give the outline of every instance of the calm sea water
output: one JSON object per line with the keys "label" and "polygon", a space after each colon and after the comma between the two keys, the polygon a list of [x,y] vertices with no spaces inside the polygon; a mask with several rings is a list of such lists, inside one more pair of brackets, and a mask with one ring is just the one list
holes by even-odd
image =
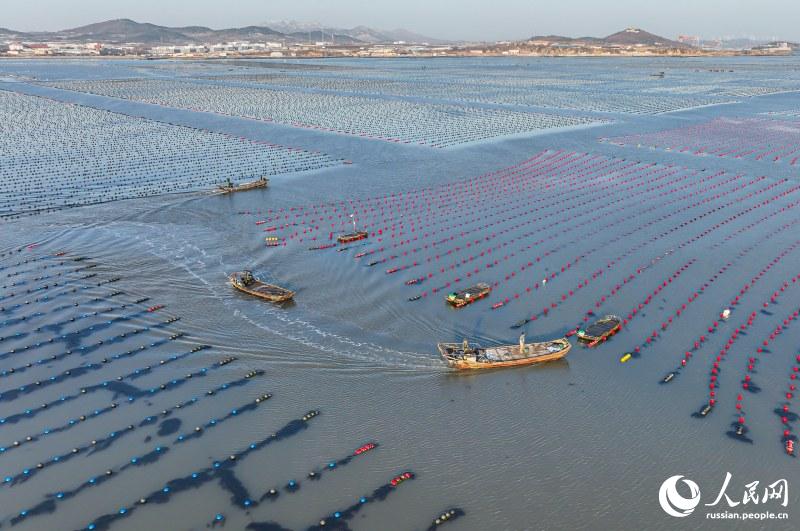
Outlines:
{"label": "calm sea water", "polygon": [[[800,166],[781,161],[708,156],[602,143],[597,140],[691,126],[717,119],[760,117],[767,112],[800,109],[796,91],[749,98],[755,88],[800,89],[798,59],[646,59],[318,61],[282,72],[277,62],[3,61],[0,65],[0,89],[320,152],[354,164],[273,176],[270,189],[231,196],[186,193],[110,202],[1,222],[0,251],[38,245],[1,259],[9,283],[25,279],[28,284],[4,288],[5,306],[34,296],[8,294],[42,284],[40,265],[10,267],[23,259],[63,252],[90,257],[101,278],[123,277],[115,285],[129,300],[146,297],[180,319],[175,328],[187,334],[177,342],[0,403],[7,417],[202,344],[213,346],[130,383],[140,390],[182,377],[229,355],[238,360],[186,384],[0,455],[0,476],[13,475],[149,415],[257,369],[265,372],[258,380],[177,413],[179,432],[159,436],[157,426],[143,426],[108,449],[45,468],[29,480],[0,488],[3,526],[24,529],[80,529],[191,473],[248,447],[313,409],[322,412],[307,428],[241,459],[232,476],[254,498],[274,486],[282,495],[249,508],[240,506],[236,487],[219,479],[140,507],[112,524],[115,529],[203,529],[220,513],[227,529],[242,529],[252,522],[271,522],[290,529],[304,529],[350,505],[407,469],[417,475],[382,501],[371,501],[347,524],[354,529],[424,529],[443,510],[457,506],[467,513],[445,527],[456,529],[551,529],[796,528],[800,481],[796,460],[784,455],[779,408],[800,342],[800,326],[789,326],[762,357],[753,377],[761,391],[745,395],[750,444],[725,435],[736,418],[734,403],[750,355],[800,299],[791,289],[737,341],[720,373],[719,406],[705,420],[691,417],[707,400],[710,364],[730,333],[787,279],[797,274],[797,252],[780,261],[748,292],[742,305],[672,384],[658,384],[707,325],[748,280],[797,239],[796,226],[774,234],[797,217],[797,208],[727,241],[724,236],[777,210],[772,204],[686,248],[679,244],[757,202],[757,198],[728,206],[623,258],[618,269],[563,301],[546,317],[525,327],[530,339],[563,335],[623,275],[672,250],[658,267],[644,273],[598,312],[624,315],[683,263],[695,260],[691,270],[656,296],[618,337],[593,349],[575,347],[566,360],[545,366],[465,375],[447,370],[436,353],[435,342],[470,336],[484,343],[517,341],[510,325],[553,300],[616,257],[674,225],[737,198],[697,192],[709,205],[598,249],[586,224],[539,266],[504,281],[525,253],[481,274],[503,284],[496,292],[521,298],[493,311],[494,297],[457,312],[445,306],[441,292],[412,303],[405,299],[458,274],[444,274],[417,288],[402,281],[436,269],[429,264],[394,275],[385,274],[388,264],[370,268],[352,252],[308,251],[308,246],[328,241],[328,229],[318,231],[319,242],[290,240],[284,248],[265,248],[260,217],[241,212],[305,206],[450,185],[520,163],[545,150],[563,150],[750,178],[764,177],[784,192],[798,182]],[[372,94],[368,80],[397,83],[381,99],[594,118],[596,125],[503,136],[436,149],[55,88],[52,82],[143,78],[258,90],[266,82],[241,76],[276,74],[287,78],[271,82],[296,96]],[[703,502],[712,503],[728,471],[733,475],[728,493],[740,501],[746,483],[788,479],[788,522],[708,521],[704,508],[682,520],[665,515],[658,503],[658,489],[668,476],[683,475],[701,484]],[[0,335],[27,334],[0,342],[0,351],[32,345],[1,360],[4,371],[62,351],[46,340],[76,330],[74,349],[153,320],[145,314],[94,332],[83,328],[106,320],[105,316],[63,323],[64,318],[124,301],[86,303],[85,309],[55,311],[66,302],[83,300],[76,294],[33,303],[0,321],[40,310],[39,330],[24,321],[3,325]],[[99,391],[0,428],[0,444],[6,445],[126,396],[126,390]],[[225,274],[244,268],[297,291],[296,303],[279,309],[232,292]],[[735,261],[641,357],[623,366],[617,359],[659,327],[712,274],[745,249],[747,255]],[[1,390],[12,390],[103,357],[103,349],[4,375]],[[666,215],[675,210],[667,190],[644,201],[622,201],[605,219],[621,219],[603,233],[603,241],[635,228],[642,219],[624,220],[644,205]],[[175,444],[175,437],[243,405],[263,392],[275,395],[264,405],[223,422],[194,440]],[[12,519],[56,493],[75,489],[107,469],[116,471],[111,480],[55,503],[55,511]],[[381,446],[312,482],[305,475],[372,440]],[[527,295],[523,289],[591,248],[593,252],[539,291]],[[160,444],[171,449],[151,465],[116,469]],[[488,222],[518,196],[510,192],[486,212]],[[425,213],[418,223],[449,227],[455,223]],[[642,113],[665,105],[694,107],[666,114]],[[577,193],[560,199],[565,211],[587,197]],[[523,97],[527,92],[539,98],[535,105],[496,100]],[[489,234],[479,221],[464,228],[475,238]],[[786,132],[786,150],[800,146],[795,131]],[[453,87],[440,95],[413,93],[429,87]],[[524,210],[507,208],[514,216],[499,227],[525,219]],[[296,493],[282,490],[290,479],[301,482]],[[111,311],[108,317],[131,315],[131,308]],[[471,255],[462,247],[447,263]],[[46,151],[48,138],[32,138]],[[572,209],[575,220],[591,210]],[[532,226],[548,235],[544,221]],[[126,339],[124,351],[139,344]],[[368,112],[354,105],[347,113]]]}

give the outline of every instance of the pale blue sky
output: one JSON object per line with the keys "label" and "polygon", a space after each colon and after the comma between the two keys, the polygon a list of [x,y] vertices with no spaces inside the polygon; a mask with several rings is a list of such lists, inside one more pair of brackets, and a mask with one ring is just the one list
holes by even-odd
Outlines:
{"label": "pale blue sky", "polygon": [[100,0],[40,0],[20,2],[0,0],[0,26],[20,30],[47,30],[62,29],[113,18],[128,18],[164,25],[203,25],[217,28],[255,24],[270,20],[295,20],[337,26],[365,25],[386,29],[401,27],[434,37],[490,40],[523,38],[535,34],[553,34],[603,36],[628,26],[637,26],[667,37],[674,37],[679,34],[694,34],[711,37],[748,35],[800,40],[800,0],[440,0]]}

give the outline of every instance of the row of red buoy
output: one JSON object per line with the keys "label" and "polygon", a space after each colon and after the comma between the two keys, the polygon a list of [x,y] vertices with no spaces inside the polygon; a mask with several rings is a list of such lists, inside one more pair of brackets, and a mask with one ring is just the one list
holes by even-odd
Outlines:
{"label": "row of red buoy", "polygon": [[780,404],[781,422],[783,426],[782,439],[787,454],[794,456],[794,446],[797,438],[792,432],[792,427],[790,423],[792,420],[797,418],[795,413],[791,418],[792,412],[790,410],[797,388],[798,375],[800,374],[800,354],[796,354],[794,358],[789,375],[789,381],[786,389],[785,400]]}
{"label": "row of red buoy", "polygon": [[[741,304],[742,300],[755,285],[783,258],[795,250],[800,242],[796,242],[791,247],[786,249],[763,268],[739,290],[738,294],[731,299],[726,309],[730,310]],[[688,350],[686,350],[681,361],[681,367],[686,367],[691,359],[692,355],[700,349],[705,341],[706,335],[700,335],[694,342],[693,346]],[[721,309],[719,315],[719,319],[727,319],[724,315],[725,309]],[[707,328],[717,329],[715,323],[719,322],[715,319]],[[784,282],[780,291],[781,293],[788,287],[788,283]],[[769,303],[765,302],[762,305],[765,309]],[[788,228],[793,224],[786,224],[783,228]],[[732,346],[733,340],[728,340]],[[724,355],[724,352],[719,353]],[[794,223],[800,222],[799,220]]]}
{"label": "row of red buoy", "polygon": [[[422,214],[417,210],[416,229],[412,222],[411,232],[424,230],[423,219],[430,225],[430,221],[444,217],[453,223],[449,228],[441,228],[433,233],[446,232],[456,227],[463,227],[468,221],[459,220],[473,213],[473,218],[469,222],[480,221],[483,217],[474,215],[475,205],[490,204],[489,199],[505,197],[514,192],[520,194],[524,191],[520,188],[509,189],[508,185],[485,183],[478,188],[458,194],[454,200],[440,197],[436,198],[434,206],[429,200],[426,204],[428,210]],[[386,218],[378,220],[366,217],[369,212],[376,212],[374,208],[357,211],[338,213],[340,227],[347,227],[351,221],[350,215],[355,214],[363,226],[380,235],[386,234],[386,238],[396,239],[406,234],[405,223],[409,218],[410,207],[402,209],[395,207],[393,218]],[[530,201],[544,201],[540,193],[531,193],[530,197],[519,197],[515,200],[507,203],[507,209],[512,204],[530,209]],[[521,175],[524,180],[540,187],[540,183],[531,180],[532,178],[548,172],[546,168],[531,174]],[[557,183],[557,176],[550,173],[547,178],[548,182]],[[417,241],[418,237],[403,240],[402,244]],[[451,190],[459,186],[451,186],[447,191],[448,195],[458,193]],[[337,223],[333,223],[330,228],[335,228]],[[400,220],[396,225],[394,219]],[[547,188],[553,184],[543,186]]]}
{"label": "row of red buoy", "polygon": [[[567,185],[569,189],[556,194],[544,195],[535,190],[526,196],[519,197],[503,203],[503,208],[498,214],[506,217],[475,228],[475,230],[485,230],[490,227],[500,225],[518,217],[517,212],[522,214],[535,212],[534,206],[538,203],[550,204],[571,197],[576,191],[568,186],[577,182],[577,181],[558,182],[560,187]],[[464,228],[471,223],[484,222],[488,219],[493,219],[497,216],[488,217],[481,211],[475,213],[474,205],[477,201],[479,205],[490,204],[485,197],[481,196],[479,201],[475,199],[470,201],[473,205],[468,212],[474,216],[465,219],[464,214],[454,216],[455,222],[448,226],[441,227],[430,233],[425,233],[426,237],[458,229],[464,232]],[[390,246],[391,249],[396,249],[419,239],[414,237],[413,239],[403,240]],[[550,216],[540,215],[537,219],[528,221],[519,225],[529,224],[536,221],[550,218]],[[434,248],[440,244],[455,239],[451,237],[429,245]],[[508,190],[502,192],[497,199],[506,199],[509,194]],[[439,209],[440,213],[448,218],[454,217],[448,214],[449,210]],[[412,249],[412,254],[428,247],[428,245]],[[557,205],[552,210],[559,211],[561,206]],[[505,229],[502,233],[507,232],[511,229]]]}
{"label": "row of red buoy", "polygon": [[[522,247],[520,251],[527,251],[549,240],[556,240],[563,241],[563,236],[568,233],[579,229],[585,226],[591,226],[596,227],[590,232],[582,235],[584,239],[589,239],[593,236],[602,233],[608,228],[624,221],[630,221],[638,216],[627,213],[622,217],[598,226],[597,222],[608,215],[593,209],[589,211],[595,215],[576,225],[568,227],[547,237]],[[573,245],[576,241],[566,241],[558,246],[533,259],[525,258],[529,262],[523,264],[506,276],[505,281],[533,266],[533,261],[540,262],[543,257]],[[544,229],[563,226],[562,221],[558,220],[546,226],[524,233],[516,237],[490,248],[487,252],[499,249],[520,240],[526,241],[532,236],[538,234]],[[625,237],[619,236],[605,243],[600,244],[586,251],[574,260],[576,261],[589,255],[600,247],[604,247]],[[626,196],[611,202],[604,202],[603,208],[615,208],[617,202],[633,198],[650,190]],[[471,255],[450,266],[450,270],[473,261],[479,256],[483,256],[482,252],[480,255]],[[487,268],[496,266],[500,263],[496,259],[494,263],[485,264]],[[505,256],[503,261],[515,256],[515,252]],[[687,175],[679,179],[671,182],[673,183],[691,177]],[[501,235],[508,230],[516,228],[515,226],[500,232]],[[584,205],[577,204],[576,209]],[[476,269],[473,273],[478,273],[480,269]]]}
{"label": "row of red buoy", "polygon": [[[265,218],[257,223],[277,222],[292,220],[297,224],[313,224],[333,220],[333,213],[342,222],[349,221],[350,214],[356,214],[365,224],[376,225],[376,216],[384,215],[387,209],[394,213],[395,217],[402,219],[407,212],[417,209],[417,205],[426,204],[430,216],[437,218],[442,216],[441,207],[464,207],[467,200],[466,195],[473,196],[477,194],[498,194],[506,187],[538,176],[553,170],[553,164],[562,161],[565,157],[555,158],[555,155],[537,162],[535,157],[528,162],[513,166],[488,174],[434,187],[429,187],[414,191],[393,193],[388,195],[362,199],[351,199],[328,205],[313,205],[307,209],[301,206],[277,209],[275,216]],[[550,175],[548,181],[556,182],[555,175]],[[310,216],[320,216],[312,219],[302,219]],[[245,211],[247,215],[254,211]],[[383,220],[389,222],[391,218]],[[372,218],[366,217],[371,214]]]}
{"label": "row of red buoy", "polygon": [[[768,160],[774,163],[789,159],[792,166],[798,163],[800,148],[800,136],[795,136],[794,140],[787,136],[787,131],[797,131],[798,122],[759,118],[750,118],[738,120],[723,119],[719,118],[699,125],[639,135],[633,135],[609,139],[610,142],[620,145],[639,145],[701,156],[731,157],[738,159],[750,157],[757,161]],[[716,139],[715,143],[709,145],[709,139]]]}
{"label": "row of red buoy", "polygon": [[[755,369],[755,364],[758,362],[761,355],[771,343],[775,341],[790,325],[800,317],[800,308],[797,308],[786,316],[773,330],[757,349],[755,353],[748,359],[748,363],[745,370],[745,375],[741,383],[743,390],[748,391],[752,385],[752,375]],[[738,415],[737,424],[743,428],[745,425],[744,397],[742,393],[738,393],[735,407]],[[794,397],[796,390],[796,385],[793,380],[789,385],[789,389],[785,393],[785,397],[787,401],[791,401]],[[785,414],[782,418],[784,425],[788,425],[788,418]]]}
{"label": "row of red buoy", "polygon": [[[580,224],[580,225],[584,225],[597,220],[598,219],[604,217],[601,213],[600,215],[594,217]],[[619,220],[620,222],[627,220],[629,221],[633,216],[629,213]],[[612,239],[612,242],[621,240],[628,235],[622,235],[622,236]],[[563,230],[561,234],[574,230],[578,227],[573,227]],[[466,263],[474,259],[474,256],[465,259],[460,263]],[[613,222],[608,225],[600,227],[596,232],[601,232],[604,227],[609,226],[614,224],[616,222]],[[688,175],[674,181],[673,183],[678,181],[687,179],[691,175]],[[553,239],[555,238],[560,234],[554,234],[546,239]],[[580,256],[583,257],[587,255],[587,254],[591,254],[591,250]],[[524,264],[519,271],[514,271],[517,273],[526,268]],[[488,267],[492,267],[493,265],[497,265],[497,261],[493,264],[487,264]],[[688,187],[687,185],[677,188],[682,189]],[[660,188],[667,185],[665,184],[654,188]],[[566,247],[568,244],[562,244],[562,247]],[[552,225],[560,225],[560,223],[556,223]],[[529,233],[522,236],[526,236],[532,233]],[[467,277],[471,276],[468,272]],[[451,266],[451,269],[454,269],[454,266]],[[659,178],[664,176],[663,173]],[[714,175],[709,178],[715,177]],[[515,298],[519,298],[516,295]],[[540,242],[535,243],[541,243],[541,239]],[[530,247],[532,246],[528,246],[528,248]],[[511,256],[513,256],[513,252],[512,254]],[[506,243],[502,244],[505,245]],[[630,198],[630,196],[627,197]],[[648,191],[650,190],[645,190]],[[638,194],[633,194],[636,195]],[[478,271],[473,271],[476,272]]]}
{"label": "row of red buoy", "polygon": [[[718,384],[717,380],[721,364],[732,348],[734,344],[754,323],[759,313],[753,310],[748,316],[747,321],[735,329],[712,363],[711,373],[709,379],[709,399],[708,404],[713,407],[717,401],[716,388]],[[779,296],[790,287],[790,284],[797,284],[800,279],[800,275],[795,275],[790,282],[784,282],[778,291],[774,292],[771,298],[762,304],[762,308],[766,309],[772,305],[777,304]],[[697,351],[707,338],[702,334],[699,339],[694,344],[694,350]],[[691,352],[687,351],[685,355],[685,361],[691,358]],[[754,358],[751,363],[756,363]]]}
{"label": "row of red buoy", "polygon": [[[638,224],[636,229],[621,234],[588,250],[574,260],[574,262],[591,255],[600,248],[606,248],[615,243],[622,241],[627,241],[631,235],[650,226],[653,222],[644,224]],[[642,213],[631,214],[627,214],[618,220],[613,220],[608,224],[599,226],[596,230],[585,236],[589,237],[598,233],[602,233],[606,229],[619,223],[626,222],[630,222],[638,218]],[[622,254],[616,257],[607,264],[606,269],[611,269],[623,259],[650,242],[647,242],[638,246],[630,247]],[[680,197],[667,203],[679,201],[685,197]],[[592,218],[586,223],[596,221],[596,218]],[[579,284],[575,289],[579,289],[584,286]],[[526,288],[526,292],[530,293],[531,289]],[[569,291],[569,296],[573,295],[573,291]],[[669,215],[676,215],[680,210]],[[516,294],[514,298],[519,298],[519,294]],[[561,299],[566,300],[565,294]],[[682,186],[677,189],[682,189],[686,186]],[[567,232],[572,229],[568,229],[563,232]],[[539,288],[535,284],[533,288]],[[605,217],[600,214],[599,218]],[[645,212],[650,211],[647,208]],[[505,302],[509,302],[507,298]],[[723,183],[718,183],[716,186]]]}
{"label": "row of red buoy", "polygon": [[[692,304],[700,296],[705,293],[707,289],[728,271],[732,267],[734,263],[740,260],[746,256],[761,243],[760,241],[739,252],[735,258],[724,265],[710,277],[690,296],[688,301],[682,304],[661,324],[660,331],[655,331],[641,343],[634,347],[634,351],[638,353],[644,348],[653,345],[658,339],[687,309],[688,305]],[[794,242],[796,243],[787,249],[772,261],[767,267],[767,271],[789,253],[797,248],[800,242]],[[714,320],[707,328],[707,333],[711,334],[716,332],[719,325],[719,320]]]}
{"label": "row of red buoy", "polygon": [[[610,268],[625,257],[647,245],[664,237],[674,231],[685,227],[689,223],[685,222],[662,233],[648,241],[642,243],[638,245],[630,247],[626,252],[612,260],[607,267]],[[642,229],[651,225],[651,223],[643,225],[616,238],[616,240],[628,239],[634,233]],[[624,284],[633,280],[633,275],[629,274],[620,281],[622,285],[618,282],[617,286],[611,295],[615,295]],[[678,213],[685,209],[691,208],[707,202],[707,200],[701,200],[670,214],[666,216],[662,216],[662,220]],[[740,190],[743,186],[737,186],[732,190],[716,196],[719,197]],[[737,180],[738,176],[712,186],[716,187]],[[547,314],[541,312],[531,316],[527,320],[533,320]],[[701,237],[711,233],[710,229],[698,237],[693,238],[688,241],[695,241]],[[762,179],[757,179],[744,186],[752,185]],[[712,178],[718,176],[724,173],[724,171],[709,177]],[[588,311],[586,316],[584,316],[584,321],[588,321]],[[642,268],[637,268],[637,274],[641,273]],[[700,218],[698,217],[691,220],[692,223],[696,221]],[[659,260],[652,259],[651,265]],[[596,308],[600,307],[599,303],[595,303]],[[602,299],[601,303],[606,301]],[[681,245],[686,246],[685,243]],[[703,217],[704,214],[699,217]]]}

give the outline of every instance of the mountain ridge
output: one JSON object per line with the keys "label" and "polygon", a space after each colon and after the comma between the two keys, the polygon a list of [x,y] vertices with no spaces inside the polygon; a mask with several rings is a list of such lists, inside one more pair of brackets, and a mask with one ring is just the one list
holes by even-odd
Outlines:
{"label": "mountain ridge", "polygon": [[[123,18],[98,22],[73,28],[49,32],[42,31],[24,32],[0,27],[0,40],[21,40],[91,42],[157,44],[181,44],[205,42],[219,42],[257,40],[273,40],[289,42],[324,41],[332,40],[339,44],[367,44],[386,43],[402,40],[414,42],[410,37],[423,37],[406,30],[399,29],[388,32],[359,25],[351,30],[314,27],[309,25],[308,29],[289,31],[281,31],[265,25],[253,25],[235,28],[214,29],[203,26],[193,26],[171,27]],[[444,42],[436,39],[418,42]],[[408,38],[396,38],[399,34]],[[284,29],[293,29],[285,25]]]}
{"label": "mountain ridge", "polygon": [[568,37],[556,35],[542,36],[534,36],[528,39],[530,41],[541,41],[558,42],[578,44],[583,43],[597,45],[648,46],[674,48],[692,48],[692,46],[684,43],[679,42],[659,36],[638,28],[627,28],[620,31],[604,37]]}

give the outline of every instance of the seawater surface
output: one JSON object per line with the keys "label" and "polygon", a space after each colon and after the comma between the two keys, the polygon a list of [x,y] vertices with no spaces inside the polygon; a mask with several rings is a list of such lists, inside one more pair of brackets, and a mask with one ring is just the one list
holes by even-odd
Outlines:
{"label": "seawater surface", "polygon": [[[779,141],[725,130],[698,137],[691,128],[723,120],[791,121],[800,109],[800,60],[788,57],[712,59],[505,59],[248,61],[10,60],[0,62],[0,90],[38,105],[55,105],[68,121],[110,110],[127,144],[99,157],[109,137],[91,124],[69,123],[75,135],[85,126],[87,137],[71,143],[59,127],[33,127],[19,135],[28,157],[22,164],[12,143],[3,143],[1,252],[0,374],[0,462],[2,527],[17,529],[96,529],[311,528],[325,518],[328,528],[423,530],[445,509],[462,508],[464,515],[442,525],[454,529],[553,529],[794,528],[800,504],[798,462],[784,451],[799,411],[796,397],[786,398],[800,347],[800,327],[790,316],[798,307],[800,145],[795,128],[783,127]],[[448,370],[435,350],[438,341],[517,342],[517,321],[537,316],[523,327],[529,341],[557,337],[575,328],[588,312],[630,317],[620,334],[592,349],[576,345],[565,360],[542,366],[464,374]],[[741,501],[747,483],[789,480],[787,509],[774,502],[751,509],[789,512],[788,522],[715,521],[704,517],[729,471],[731,499]],[[258,177],[239,169],[262,163],[271,180],[269,188],[229,196],[206,193],[220,178],[220,160],[205,145],[216,138],[241,143],[229,160],[236,182]],[[244,268],[297,292],[295,302],[280,308],[232,291],[225,276]],[[696,513],[680,520],[663,513],[658,488],[674,474],[697,481],[703,495]],[[446,292],[479,281],[495,283],[492,295],[459,311],[444,304]],[[350,228],[350,213],[372,235],[348,250],[311,250]],[[113,197],[128,182],[124,165],[108,170],[116,153],[149,177],[145,189]],[[59,159],[97,183],[91,194],[53,167]],[[135,130],[161,140],[203,138],[163,152],[151,138],[139,153]],[[665,130],[687,145],[651,146],[646,139]],[[372,492],[408,470],[415,476],[373,499]],[[706,418],[693,417],[709,399],[710,381],[717,405]],[[745,324],[717,366],[713,364],[736,328]],[[378,447],[330,468],[368,442]],[[362,498],[366,501],[346,520],[335,517]],[[265,247],[264,237],[273,235],[286,245]],[[618,359],[638,346],[639,354],[626,364]],[[90,450],[113,431],[112,445]],[[196,405],[165,411],[195,397]],[[48,211],[32,215],[26,201]],[[744,417],[745,435],[732,434]]]}

